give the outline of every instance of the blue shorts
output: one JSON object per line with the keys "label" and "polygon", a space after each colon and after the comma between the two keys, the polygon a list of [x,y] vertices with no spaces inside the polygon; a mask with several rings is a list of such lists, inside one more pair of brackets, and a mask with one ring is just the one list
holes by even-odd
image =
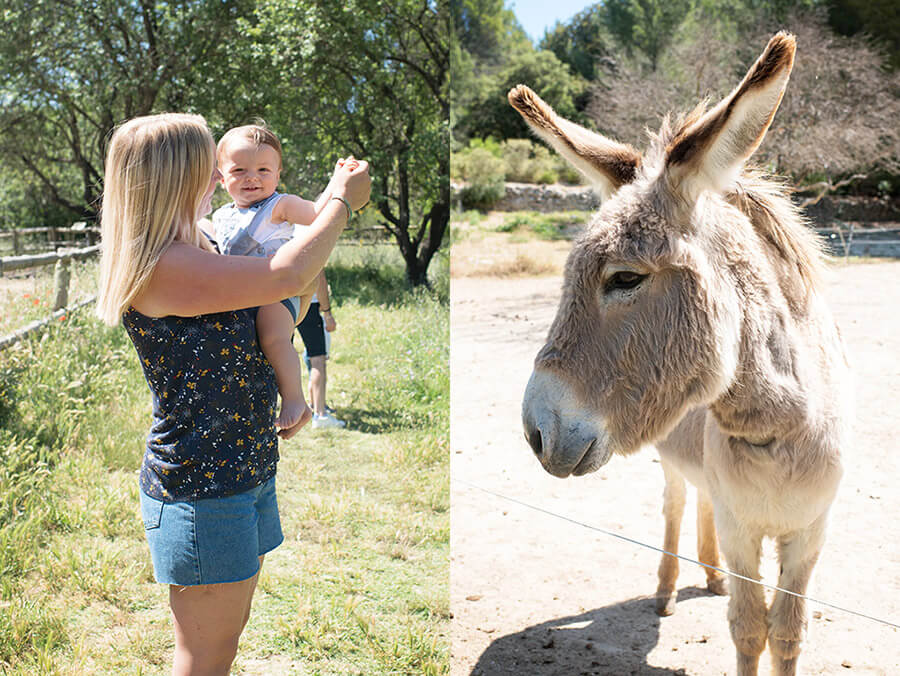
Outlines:
{"label": "blue shorts", "polygon": [[248,491],[225,497],[165,503],[141,492],[141,510],[152,558],[155,580],[160,583],[183,586],[235,582],[253,577],[259,570],[258,557],[276,548],[283,540],[276,498],[275,477]]}

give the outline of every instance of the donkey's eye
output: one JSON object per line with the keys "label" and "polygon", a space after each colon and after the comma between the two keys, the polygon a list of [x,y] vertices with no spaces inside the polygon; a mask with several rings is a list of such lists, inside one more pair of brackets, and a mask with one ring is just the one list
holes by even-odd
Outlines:
{"label": "donkey's eye", "polygon": [[636,287],[648,276],[629,271],[620,271],[615,273],[605,282],[604,289],[607,293],[617,290],[628,290]]}

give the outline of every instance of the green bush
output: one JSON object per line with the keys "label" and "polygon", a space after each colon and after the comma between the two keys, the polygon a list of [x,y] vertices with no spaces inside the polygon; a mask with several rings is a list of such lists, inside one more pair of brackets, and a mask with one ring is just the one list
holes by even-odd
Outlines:
{"label": "green bush", "polygon": [[558,179],[558,174],[555,168],[557,162],[547,147],[525,139],[510,139],[503,142],[502,147],[502,155],[506,165],[506,180],[528,183],[555,183]]}
{"label": "green bush", "polygon": [[466,187],[461,190],[460,198],[465,208],[488,209],[498,202],[505,194],[505,162],[483,147],[476,147],[455,155],[451,164],[457,177],[467,183]]}

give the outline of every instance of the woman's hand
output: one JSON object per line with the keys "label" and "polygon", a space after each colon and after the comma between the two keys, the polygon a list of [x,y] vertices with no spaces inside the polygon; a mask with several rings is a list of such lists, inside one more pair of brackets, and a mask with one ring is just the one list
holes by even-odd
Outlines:
{"label": "woman's hand", "polygon": [[330,311],[326,311],[322,313],[325,330],[331,333],[336,332],[336,321]]}

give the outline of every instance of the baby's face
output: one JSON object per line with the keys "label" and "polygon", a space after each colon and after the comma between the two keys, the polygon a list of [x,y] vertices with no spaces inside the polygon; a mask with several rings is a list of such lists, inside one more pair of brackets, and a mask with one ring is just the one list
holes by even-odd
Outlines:
{"label": "baby's face", "polygon": [[280,178],[279,158],[276,150],[271,146],[266,144],[256,145],[251,141],[243,139],[234,139],[224,148],[220,160],[220,168],[223,185],[238,207],[244,208],[270,196],[275,192]]}

